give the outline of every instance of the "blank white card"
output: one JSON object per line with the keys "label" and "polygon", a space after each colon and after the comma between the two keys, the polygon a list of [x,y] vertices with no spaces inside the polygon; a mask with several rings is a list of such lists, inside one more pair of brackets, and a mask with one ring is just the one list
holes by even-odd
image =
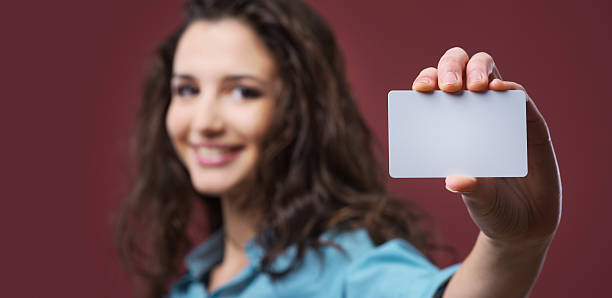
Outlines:
{"label": "blank white card", "polygon": [[443,177],[454,175],[480,177],[524,177],[527,172],[526,94],[519,90],[478,92],[462,91],[455,93],[448,93],[441,91],[428,92],[398,91],[389,91],[388,98],[389,151],[389,173],[392,178]]}

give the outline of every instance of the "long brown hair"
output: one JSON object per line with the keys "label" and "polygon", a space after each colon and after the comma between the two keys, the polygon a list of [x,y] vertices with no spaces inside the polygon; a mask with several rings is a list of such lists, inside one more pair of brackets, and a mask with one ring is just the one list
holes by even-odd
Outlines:
{"label": "long brown hair", "polygon": [[132,190],[125,202],[117,227],[117,239],[120,253],[125,263],[146,279],[150,297],[160,297],[166,293],[168,284],[179,270],[179,260],[192,246],[186,231],[195,197],[204,204],[209,228],[216,231],[222,223],[219,199],[198,194],[190,183],[189,174],[174,152],[165,128],[165,120],[170,98],[170,82],[174,52],[181,34],[190,23],[200,20],[214,21],[226,18],[238,19],[251,27],[275,58],[282,81],[283,91],[273,116],[272,123],[262,144],[262,152],[247,184],[248,196],[239,197],[235,203],[242,208],[259,211],[263,216],[255,241],[266,250],[260,266],[264,272],[278,279],[293,269],[275,273],[269,264],[293,244],[297,249],[296,264],[309,247],[316,248],[327,244],[319,242],[319,235],[333,227],[343,232],[364,227],[376,246],[392,238],[404,238],[426,254],[434,247],[419,224],[421,213],[413,206],[394,198],[387,193],[384,182],[385,176],[374,155],[372,135],[360,114],[346,79],[345,64],[332,32],[326,22],[304,3],[296,0],[191,0],[186,6],[187,22],[161,45],[146,83],[135,135],[137,173]]}

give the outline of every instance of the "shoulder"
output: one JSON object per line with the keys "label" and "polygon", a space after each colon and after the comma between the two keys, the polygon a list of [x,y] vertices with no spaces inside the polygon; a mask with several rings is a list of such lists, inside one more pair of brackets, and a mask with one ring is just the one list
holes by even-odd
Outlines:
{"label": "shoulder", "polygon": [[396,239],[390,240],[378,246],[374,246],[365,230],[358,230],[341,235],[337,242],[347,253],[350,260],[345,272],[344,283],[346,297],[433,297],[436,292],[452,275],[458,269],[457,265],[441,270],[434,265],[412,245],[403,239]]}
{"label": "shoulder", "polygon": [[[430,263],[422,254],[406,241],[398,239],[388,241],[378,246],[374,246],[366,230],[344,231],[330,230],[318,238],[323,242],[329,244],[315,249],[307,249],[297,268],[277,281],[262,272],[257,265],[259,253],[255,246],[246,250],[253,262],[230,283],[218,291],[236,294],[235,297],[398,297],[433,297],[437,290],[456,271],[456,266],[441,270]],[[184,278],[174,284],[170,297],[207,297],[201,276],[219,256],[214,252],[218,250],[215,241],[210,241],[193,252],[189,258],[190,271]],[[291,247],[287,252],[274,261],[275,267],[281,270],[287,267],[296,255],[295,247]]]}

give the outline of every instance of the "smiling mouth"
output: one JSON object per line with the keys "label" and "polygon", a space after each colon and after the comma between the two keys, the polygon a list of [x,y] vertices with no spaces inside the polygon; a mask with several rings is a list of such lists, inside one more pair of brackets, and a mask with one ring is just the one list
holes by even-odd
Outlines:
{"label": "smiling mouth", "polygon": [[194,151],[198,164],[208,167],[215,166],[222,166],[227,164],[231,162],[237,158],[240,153],[244,148],[243,146],[223,147],[216,147],[198,146],[194,147]]}

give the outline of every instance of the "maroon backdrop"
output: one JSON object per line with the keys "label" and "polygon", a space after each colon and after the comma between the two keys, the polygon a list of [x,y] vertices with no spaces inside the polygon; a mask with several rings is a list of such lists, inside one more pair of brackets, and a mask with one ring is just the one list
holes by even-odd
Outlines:
{"label": "maroon backdrop", "polygon": [[[0,277],[3,297],[129,297],[133,287],[120,265],[111,240],[112,222],[127,187],[127,140],[138,104],[142,75],[155,44],[180,23],[182,1],[141,0],[59,1],[14,1],[1,4],[2,60],[1,82],[2,90],[2,160]],[[349,1],[311,0],[312,4],[326,17],[335,29],[348,62],[351,81],[360,100],[360,107],[382,144],[386,144],[386,93],[392,89],[408,89],[420,68],[437,65],[437,60],[447,48],[458,45],[470,52],[485,51],[493,55],[505,79],[517,81],[524,85],[548,121],[557,153],[563,182],[564,205],[562,221],[532,297],[593,297],[606,295],[611,264],[610,211],[608,172],[612,150],[610,136],[612,102],[610,80],[612,46],[610,13],[612,7],[609,1],[509,1],[495,6],[491,1]],[[447,242],[455,246],[462,258],[469,251],[477,232],[460,200],[445,191],[443,179],[391,180],[390,186],[393,191],[415,200],[431,214]]]}

